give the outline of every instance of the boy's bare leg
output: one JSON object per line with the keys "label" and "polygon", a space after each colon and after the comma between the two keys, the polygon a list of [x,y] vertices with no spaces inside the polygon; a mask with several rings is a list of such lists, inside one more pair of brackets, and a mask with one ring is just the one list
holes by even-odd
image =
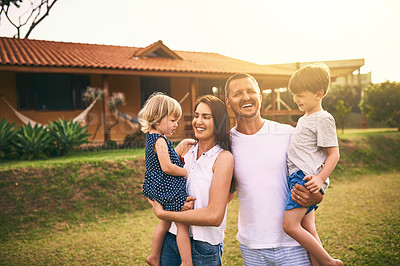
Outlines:
{"label": "boy's bare leg", "polygon": [[[311,211],[310,213],[306,214],[303,218],[301,222],[302,227],[312,235],[319,243],[322,247],[322,242],[321,242],[317,233],[317,232],[315,224],[315,211]],[[311,261],[313,266],[317,266],[321,265],[317,260],[311,253],[310,255]]]}
{"label": "boy's bare leg", "polygon": [[159,220],[159,222],[153,234],[151,254],[146,258],[146,262],[150,265],[153,266],[160,266],[160,260],[161,252],[165,236],[171,224],[171,222],[166,221],[162,220]]}
{"label": "boy's bare leg", "polygon": [[322,245],[322,243],[318,235],[315,224],[315,211],[312,211],[305,215],[302,221],[301,222],[302,227],[306,230],[311,234],[312,234],[317,241]]}
{"label": "boy's bare leg", "polygon": [[313,266],[315,260],[316,265],[322,264],[323,265],[344,265],[340,260],[335,260],[329,256],[329,254],[325,251],[320,243],[313,235],[303,228],[301,224],[306,212],[306,208],[293,208],[295,209],[288,210],[284,212],[283,228],[285,232],[301,244],[309,253],[313,261]]}
{"label": "boy's bare leg", "polygon": [[194,265],[193,264],[192,260],[191,245],[189,233],[189,226],[185,224],[180,223],[176,223],[177,227],[177,243],[182,262],[181,265],[190,266]]}

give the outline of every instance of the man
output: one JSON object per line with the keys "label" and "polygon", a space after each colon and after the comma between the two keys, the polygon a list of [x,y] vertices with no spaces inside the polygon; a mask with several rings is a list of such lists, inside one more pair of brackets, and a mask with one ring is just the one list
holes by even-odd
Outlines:
{"label": "man", "polygon": [[[234,112],[238,124],[231,130],[232,142],[232,150],[235,160],[234,173],[239,200],[239,217],[237,238],[241,244],[240,248],[245,265],[311,265],[308,253],[293,239],[284,232],[282,224],[286,200],[288,193],[286,157],[286,153],[289,143],[292,127],[290,126],[263,119],[260,112],[262,99],[262,94],[256,80],[248,74],[237,74],[229,78],[225,86],[226,105]],[[292,191],[293,200],[303,206],[310,206],[321,202],[323,197],[321,193],[310,193],[305,187],[297,186]]]}

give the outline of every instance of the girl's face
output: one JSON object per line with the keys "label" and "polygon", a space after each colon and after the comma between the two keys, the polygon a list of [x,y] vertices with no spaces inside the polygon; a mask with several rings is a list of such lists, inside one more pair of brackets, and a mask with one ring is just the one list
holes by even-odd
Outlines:
{"label": "girl's face", "polygon": [[178,120],[176,117],[167,115],[163,118],[162,118],[160,122],[156,123],[155,127],[158,132],[162,135],[172,135],[175,131],[178,125]]}
{"label": "girl's face", "polygon": [[193,119],[192,124],[194,130],[195,136],[199,141],[208,140],[215,142],[214,126],[214,122],[211,109],[207,104],[200,102],[202,103],[199,103],[195,110]]}

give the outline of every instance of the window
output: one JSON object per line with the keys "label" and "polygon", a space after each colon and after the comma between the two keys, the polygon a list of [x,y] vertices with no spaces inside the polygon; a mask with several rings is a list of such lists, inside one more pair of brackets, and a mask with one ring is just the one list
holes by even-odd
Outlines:
{"label": "window", "polygon": [[217,80],[201,79],[203,80],[199,80],[199,96],[207,94],[210,94],[222,99],[224,99],[224,91],[225,81],[223,80]]}
{"label": "window", "polygon": [[162,78],[146,77],[142,77],[140,81],[141,91],[141,101],[142,107],[146,101],[151,94],[155,92],[163,92],[168,95],[172,94],[171,93],[170,86],[170,79],[168,78]]}
{"label": "window", "polygon": [[21,110],[40,110],[44,111],[49,110],[68,110],[83,109],[85,106],[82,100],[82,94],[90,84],[89,76],[66,74],[34,73],[17,73],[16,78],[17,87],[18,107]]}

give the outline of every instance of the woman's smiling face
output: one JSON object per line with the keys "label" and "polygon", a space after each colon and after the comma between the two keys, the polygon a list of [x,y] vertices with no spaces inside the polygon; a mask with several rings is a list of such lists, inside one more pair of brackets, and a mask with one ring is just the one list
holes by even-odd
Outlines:
{"label": "woman's smiling face", "polygon": [[214,128],[214,120],[212,114],[211,108],[206,104],[201,102],[202,103],[199,103],[195,110],[194,115],[192,122],[192,124],[195,134],[195,136],[198,140],[215,139]]}

